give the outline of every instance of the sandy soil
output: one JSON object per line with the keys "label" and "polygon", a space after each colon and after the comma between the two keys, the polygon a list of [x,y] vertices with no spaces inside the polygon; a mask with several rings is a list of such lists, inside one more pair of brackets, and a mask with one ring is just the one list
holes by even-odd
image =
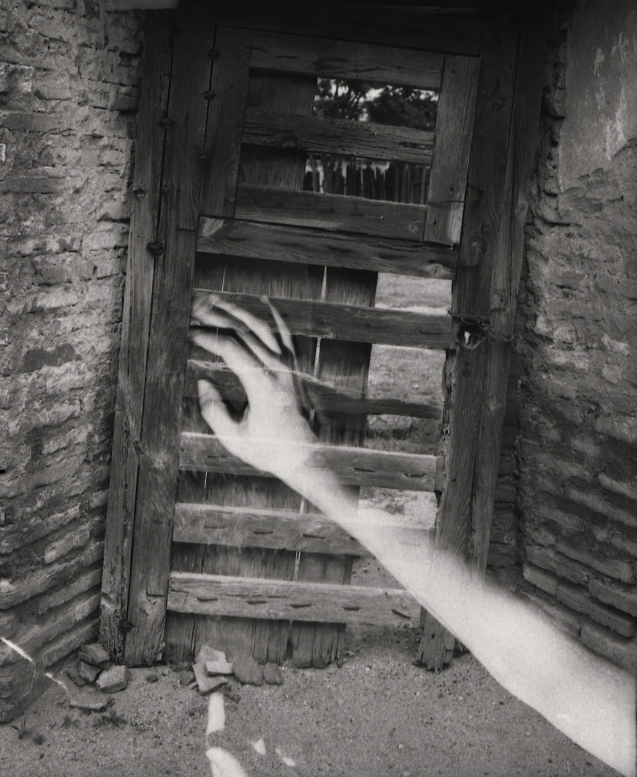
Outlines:
{"label": "sandy soil", "polygon": [[[334,665],[325,670],[298,670],[286,664],[283,686],[233,686],[233,699],[225,698],[226,728],[210,737],[208,745],[226,748],[238,759],[249,777],[430,777],[505,777],[535,775],[546,777],[609,775],[615,774],[569,741],[534,712],[500,688],[468,653],[456,659],[450,668],[435,675],[413,665],[417,635],[414,630],[350,629],[346,639],[346,655],[341,667]],[[128,689],[112,696],[113,705],[107,713],[87,713],[69,708],[63,690],[53,685],[26,714],[26,727],[45,738],[40,745],[8,725],[0,726],[0,773],[5,777],[203,777],[211,773],[205,754],[207,701],[193,685],[183,687],[171,667],[157,667],[158,681],[148,682],[149,669],[134,669]],[[259,755],[251,744],[263,738],[267,754]],[[285,765],[281,757],[294,760],[294,766]]]}

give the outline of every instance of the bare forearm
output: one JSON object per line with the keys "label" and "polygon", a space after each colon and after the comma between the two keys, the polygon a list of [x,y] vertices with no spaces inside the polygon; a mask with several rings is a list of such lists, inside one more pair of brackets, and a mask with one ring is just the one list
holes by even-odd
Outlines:
{"label": "bare forearm", "polygon": [[538,711],[566,735],[620,772],[631,777],[635,774],[635,677],[592,653],[556,628],[537,608],[487,582],[446,551],[436,550],[431,534],[395,524],[388,515],[378,510],[358,511],[356,504],[327,472],[313,478],[309,472],[304,480],[306,496],[366,547],[415,598],[461,641],[505,688]]}

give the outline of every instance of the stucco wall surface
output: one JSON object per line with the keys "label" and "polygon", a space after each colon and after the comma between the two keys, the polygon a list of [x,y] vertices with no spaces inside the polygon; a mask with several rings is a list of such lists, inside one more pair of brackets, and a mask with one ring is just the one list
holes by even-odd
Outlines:
{"label": "stucco wall surface", "polygon": [[[0,392],[0,635],[13,640],[49,666],[96,633],[121,317],[123,277],[129,218],[128,198],[134,113],[138,100],[140,41],[138,15],[112,12],[97,0],[1,0],[0,8]],[[6,648],[0,649],[0,720],[12,714],[29,685],[33,667]]]}
{"label": "stucco wall surface", "polygon": [[517,386],[516,401],[522,397],[518,444],[520,545],[526,589],[584,643],[633,671],[637,670],[637,360],[637,7],[629,0],[610,4],[601,0],[581,0],[561,29],[547,64],[542,135],[532,217],[527,234],[525,277],[519,302],[519,358],[524,364],[524,376]]}

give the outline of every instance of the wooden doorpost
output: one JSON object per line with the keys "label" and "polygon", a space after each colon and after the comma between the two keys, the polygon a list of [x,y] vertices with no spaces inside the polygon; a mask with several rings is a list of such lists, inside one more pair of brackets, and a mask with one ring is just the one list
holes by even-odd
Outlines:
{"label": "wooden doorpost", "polygon": [[141,433],[140,458],[135,516],[133,530],[128,612],[130,627],[125,646],[125,662],[130,665],[149,664],[162,654],[178,460],[178,425],[185,370],[185,347],[189,320],[191,287],[198,222],[201,182],[201,165],[208,103],[205,96],[210,87],[214,25],[214,9],[208,5],[195,7],[189,0],[183,0],[176,15],[177,27],[172,57],[168,111],[162,122],[166,129],[161,211],[164,230],[155,249],[157,257],[154,282]]}
{"label": "wooden doorpost", "polygon": [[138,471],[141,453],[142,418],[153,283],[158,255],[151,250],[159,245],[158,224],[163,154],[167,129],[166,121],[172,52],[173,12],[156,11],[148,15],[144,30],[144,52],[142,68],[143,88],[138,115],[131,226],[129,242],[118,379],[118,386],[106,530],[100,625],[100,641],[113,659],[121,663],[124,656],[124,637],[128,621],[128,597]]}
{"label": "wooden doorpost", "polygon": [[[444,488],[437,518],[436,540],[441,547],[450,548],[483,571],[486,566],[500,453],[514,316],[524,248],[524,230],[539,121],[548,18],[548,2],[526,6],[519,28],[500,25],[484,25],[481,74],[469,170],[469,183],[464,215],[457,280],[454,289],[453,311],[458,335],[448,429]],[[450,661],[455,639],[427,613],[417,659],[428,668],[437,670]]]}

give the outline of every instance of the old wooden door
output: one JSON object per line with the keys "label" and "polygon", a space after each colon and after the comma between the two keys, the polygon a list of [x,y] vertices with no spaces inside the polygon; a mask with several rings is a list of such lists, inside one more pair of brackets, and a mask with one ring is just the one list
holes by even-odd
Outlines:
{"label": "old wooden door", "polygon": [[[458,472],[468,476],[469,492],[481,430],[482,403],[488,396],[494,452],[483,458],[497,462],[509,323],[517,279],[509,270],[511,212],[519,183],[512,178],[514,100],[520,28],[421,12],[376,9],[356,18],[357,6],[313,4],[275,16],[245,3],[200,7],[185,2],[174,16],[160,12],[149,14],[134,188],[134,207],[107,534],[101,638],[111,653],[133,664],[150,662],[162,653],[172,659],[188,657],[204,642],[252,653],[261,661],[282,661],[289,649],[296,664],[321,666],[337,657],[341,625],[349,620],[391,624],[418,616],[404,591],[362,591],[349,585],[353,557],[363,552],[347,535],[330,525],[284,485],[228,456],[199,416],[193,380],[204,375],[222,387],[229,399],[241,402],[241,389],[221,365],[186,345],[192,290],[208,289],[268,317],[260,295],[270,296],[298,339],[301,368],[310,375],[324,413],[313,420],[325,443],[324,458],[353,489],[365,484],[443,491],[438,535],[464,551],[468,535],[456,520],[466,489],[458,496]],[[443,348],[461,365],[448,409],[450,444],[447,466],[432,456],[371,451],[362,448],[366,412],[431,415],[437,409],[364,399],[371,343]],[[439,94],[435,132],[320,118],[312,115],[318,77],[432,90]],[[425,202],[392,202],[303,191],[307,154],[327,154],[418,164],[429,169]],[[456,279],[454,318],[374,309],[377,272]],[[492,274],[507,276],[497,289],[505,322],[491,321]],[[490,357],[496,366],[492,386],[485,371]],[[496,479],[493,461],[484,477]]]}

